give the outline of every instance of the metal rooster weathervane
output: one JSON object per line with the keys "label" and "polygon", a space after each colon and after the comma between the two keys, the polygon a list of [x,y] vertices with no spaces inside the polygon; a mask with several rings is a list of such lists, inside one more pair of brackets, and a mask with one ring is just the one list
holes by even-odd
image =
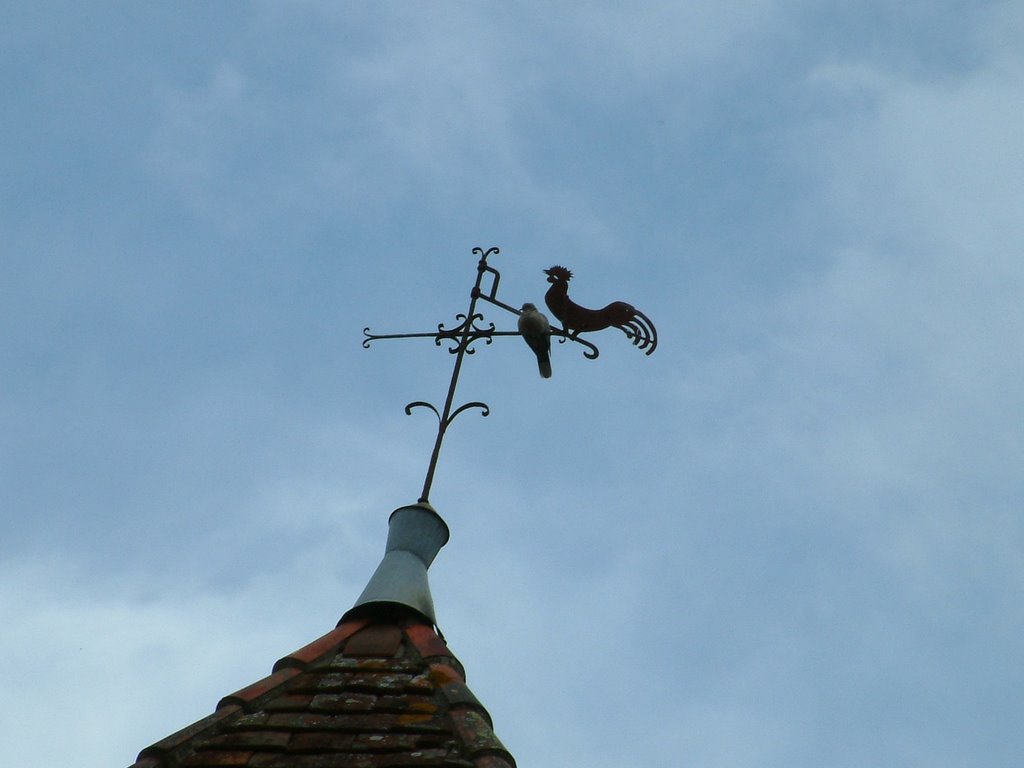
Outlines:
{"label": "metal rooster weathervane", "polygon": [[[363,347],[367,348],[376,340],[406,338],[432,338],[438,347],[445,341],[455,344],[448,349],[456,358],[444,406],[441,411],[426,401],[414,401],[405,406],[406,414],[411,415],[413,408],[423,407],[433,411],[438,420],[438,430],[419,502],[427,503],[445,433],[456,417],[467,409],[480,408],[483,416],[488,416],[491,410],[486,403],[475,401],[464,404],[452,410],[458,380],[465,355],[476,353],[472,345],[481,338],[489,345],[497,336],[522,336],[537,356],[541,374],[545,379],[551,376],[549,352],[551,336],[559,337],[559,342],[571,341],[585,346],[584,357],[593,360],[599,356],[599,350],[594,344],[579,337],[580,333],[597,331],[612,327],[621,329],[630,341],[649,356],[656,350],[657,334],[653,323],[641,312],[625,302],[614,302],[598,310],[588,309],[574,303],[568,296],[568,284],[573,272],[558,265],[544,271],[551,286],[545,294],[545,302],[549,310],[563,324],[561,329],[551,328],[546,318],[531,303],[525,303],[518,310],[496,298],[501,274],[487,263],[488,257],[499,254],[499,247],[487,248],[474,247],[472,253],[479,256],[476,281],[471,292],[471,300],[466,314],[456,314],[457,326],[447,330],[441,322],[436,332],[393,334],[371,334],[369,327],[363,329]],[[475,310],[479,299],[519,316],[517,331],[497,331],[493,322],[487,328],[479,327],[476,322],[485,318]],[[492,277],[488,291],[482,288],[486,274]]]}

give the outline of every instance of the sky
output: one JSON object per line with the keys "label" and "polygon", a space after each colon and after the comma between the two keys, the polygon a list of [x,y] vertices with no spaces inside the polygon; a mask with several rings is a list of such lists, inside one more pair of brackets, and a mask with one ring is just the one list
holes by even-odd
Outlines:
{"label": "sky", "polygon": [[[1020,765],[1024,712],[1024,257],[1024,6],[1020,2],[747,0],[622,3],[74,3],[5,3],[0,39],[0,512],[0,737],[10,766],[128,766],[141,749],[212,712],[220,698],[269,674],[274,661],[329,631],[353,604],[382,556],[389,512],[418,499],[435,431],[433,415],[406,402],[442,403],[454,357],[425,339],[361,344],[363,327],[378,333],[430,331],[467,310],[479,247],[499,246],[500,300],[542,306],[545,268],[561,263],[575,272],[570,296],[588,307],[625,299],[647,313],[659,330],[658,351],[646,357],[614,328],[588,337],[602,352],[588,361],[577,344],[554,344],[552,379],[541,380],[528,347],[508,336],[466,358],[456,402],[486,401],[490,416],[467,410],[449,431],[430,499],[453,533],[429,572],[439,625],[520,766],[864,767],[997,768]],[[514,315],[485,305],[485,321],[512,331]]]}

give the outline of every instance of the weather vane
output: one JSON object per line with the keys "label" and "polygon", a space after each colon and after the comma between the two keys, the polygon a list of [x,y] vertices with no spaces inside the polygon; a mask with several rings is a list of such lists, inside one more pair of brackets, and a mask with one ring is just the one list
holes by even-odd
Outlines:
{"label": "weather vane", "polygon": [[[376,340],[406,338],[432,338],[438,347],[444,342],[455,344],[448,349],[456,358],[444,406],[441,411],[426,401],[414,401],[405,406],[406,414],[411,415],[413,408],[423,407],[433,411],[438,420],[438,430],[419,502],[427,503],[445,433],[456,417],[467,409],[480,408],[484,417],[490,414],[490,408],[486,403],[475,401],[464,404],[452,410],[457,385],[465,354],[476,354],[471,345],[482,338],[488,345],[498,336],[522,336],[536,355],[541,376],[551,378],[550,336],[558,336],[560,343],[571,341],[585,346],[584,357],[593,360],[599,356],[599,350],[594,344],[579,337],[580,333],[597,331],[612,327],[620,328],[634,345],[649,355],[657,348],[657,335],[654,325],[644,314],[628,303],[617,301],[597,310],[577,306],[568,296],[568,284],[573,275],[566,267],[556,265],[544,271],[551,286],[544,296],[549,311],[563,324],[561,329],[551,328],[549,321],[532,303],[524,303],[518,310],[497,298],[501,273],[487,263],[488,258],[500,252],[498,247],[485,249],[474,247],[472,253],[479,256],[476,279],[467,313],[456,315],[457,326],[448,330],[439,322],[437,332],[394,334],[371,334],[369,327],[363,329],[363,347],[367,348]],[[492,322],[486,328],[478,326],[485,318],[475,310],[480,299],[518,316],[517,331],[498,331]],[[489,290],[483,290],[485,276],[490,276]]]}

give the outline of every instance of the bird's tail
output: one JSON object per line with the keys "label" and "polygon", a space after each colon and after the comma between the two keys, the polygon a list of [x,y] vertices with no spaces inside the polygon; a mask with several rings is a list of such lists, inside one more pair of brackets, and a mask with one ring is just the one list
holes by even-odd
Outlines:
{"label": "bird's tail", "polygon": [[540,375],[546,379],[552,377],[552,371],[550,359],[549,355],[538,355],[538,364]]}
{"label": "bird's tail", "polygon": [[644,350],[647,355],[653,354],[657,346],[657,333],[655,327],[648,317],[638,310],[634,310],[635,314],[630,320],[621,327],[631,339],[633,344]]}

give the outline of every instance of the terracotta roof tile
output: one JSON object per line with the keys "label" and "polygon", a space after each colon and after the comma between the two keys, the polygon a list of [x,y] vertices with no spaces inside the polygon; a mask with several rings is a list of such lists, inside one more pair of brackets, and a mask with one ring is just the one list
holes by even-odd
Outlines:
{"label": "terracotta roof tile", "polygon": [[398,626],[377,624],[363,628],[352,636],[345,645],[345,655],[349,657],[356,656],[385,657],[390,658],[396,654],[403,639],[403,632]]}
{"label": "terracotta roof tile", "polygon": [[217,705],[217,709],[234,704],[243,707],[267,693],[268,691],[275,690],[282,684],[299,673],[299,670],[286,668],[223,698]]}
{"label": "terracotta roof tile", "polygon": [[308,664],[315,660],[319,659],[329,652],[338,648],[351,636],[368,624],[368,620],[356,620],[341,624],[327,634],[298,650],[279,660],[271,671],[276,672],[285,667],[292,667],[304,670]]}
{"label": "terracotta roof tile", "polygon": [[406,634],[422,657],[427,658],[438,656],[445,656],[452,657],[451,653],[443,639],[430,627],[424,624],[411,625],[406,630]]}
{"label": "terracotta roof tile", "polygon": [[503,756],[493,754],[479,757],[474,760],[474,765],[478,768],[515,768],[515,763]]}
{"label": "terracotta roof tile", "polygon": [[466,685],[462,667],[433,628],[411,614],[375,622],[364,619],[348,622],[278,662],[272,675],[222,699],[215,713],[142,751],[132,768],[211,768],[218,766],[281,768],[396,768],[422,766],[449,768],[515,768],[514,760],[494,734],[489,715]]}
{"label": "terracotta roof tile", "polygon": [[[233,706],[221,709],[165,738],[143,751],[139,756],[140,761],[144,758],[157,758],[162,754],[170,752],[198,737],[212,731],[218,726],[220,721],[241,711],[239,707]],[[138,762],[135,768],[143,768]]]}
{"label": "terracotta roof tile", "polygon": [[191,755],[181,764],[184,766],[203,766],[204,768],[212,766],[248,766],[254,754],[252,751],[222,751],[212,755]]}

